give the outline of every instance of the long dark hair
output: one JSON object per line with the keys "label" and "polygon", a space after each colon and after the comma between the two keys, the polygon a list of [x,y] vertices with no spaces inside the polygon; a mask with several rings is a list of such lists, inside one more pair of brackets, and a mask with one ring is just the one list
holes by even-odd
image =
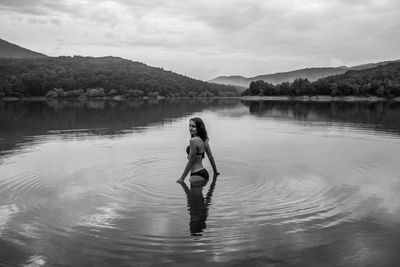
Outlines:
{"label": "long dark hair", "polygon": [[199,117],[195,117],[189,120],[196,122],[195,123],[196,127],[198,136],[204,141],[206,141],[208,138],[207,131],[204,123]]}

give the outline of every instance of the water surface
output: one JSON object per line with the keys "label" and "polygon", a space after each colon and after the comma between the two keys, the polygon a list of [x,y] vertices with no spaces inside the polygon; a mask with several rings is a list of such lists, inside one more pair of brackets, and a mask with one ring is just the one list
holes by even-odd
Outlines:
{"label": "water surface", "polygon": [[[1,102],[0,110],[0,265],[35,266],[135,266],[164,265],[282,266],[395,266],[400,259],[398,252],[400,245],[400,153],[400,107],[398,103],[382,102],[343,103],[331,102],[320,103],[279,101],[257,102],[242,102],[230,99],[205,101],[185,100],[152,102],[68,101]],[[176,184],[175,180],[179,177],[186,163],[185,149],[189,141],[188,119],[198,115],[206,122],[211,144],[221,175],[203,187]],[[204,165],[212,172],[207,159]]]}

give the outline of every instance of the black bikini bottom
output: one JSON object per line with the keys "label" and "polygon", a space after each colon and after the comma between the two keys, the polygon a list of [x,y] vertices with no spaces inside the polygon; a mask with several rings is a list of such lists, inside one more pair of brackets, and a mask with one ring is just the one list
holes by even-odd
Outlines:
{"label": "black bikini bottom", "polygon": [[194,175],[203,177],[206,181],[207,180],[209,179],[209,175],[206,169],[201,169],[201,170],[191,173],[191,176],[195,176]]}

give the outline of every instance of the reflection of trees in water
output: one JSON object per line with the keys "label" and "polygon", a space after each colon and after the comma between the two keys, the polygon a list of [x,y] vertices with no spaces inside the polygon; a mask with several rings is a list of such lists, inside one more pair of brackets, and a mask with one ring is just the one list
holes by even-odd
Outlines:
{"label": "reflection of trees in water", "polygon": [[200,111],[203,109],[215,106],[219,107],[221,102],[217,99],[203,101],[186,99],[178,101],[142,101],[138,100],[120,101],[86,100],[88,101],[73,101],[63,100],[12,102],[0,102],[0,125],[4,131],[8,131],[17,130],[21,132],[25,130],[31,130],[39,133],[51,130],[76,129],[99,128],[124,129],[129,129],[136,126],[145,126],[151,123],[163,122],[165,119],[182,117],[188,114]]}
{"label": "reflection of trees in water", "polygon": [[45,134],[53,130],[104,129],[100,131],[94,131],[89,134],[117,134],[122,133],[135,127],[144,127],[150,124],[161,124],[168,120],[178,118],[206,109],[216,107],[228,107],[238,103],[237,99],[221,102],[220,99],[186,99],[156,100],[149,101],[137,100],[118,101],[106,100],[53,100],[43,101],[34,101],[0,102],[0,150],[11,149],[18,142],[26,142],[24,137]]}
{"label": "reflection of trees in water", "polygon": [[206,223],[208,216],[209,207],[211,204],[212,197],[216,186],[217,176],[214,176],[207,193],[205,197],[203,195],[203,189],[206,184],[191,184],[190,189],[184,182],[181,185],[185,192],[187,197],[187,203],[190,217],[190,221],[189,225],[191,234],[195,236],[201,236],[201,234],[206,227]]}
{"label": "reflection of trees in water", "polygon": [[241,101],[244,105],[248,106],[251,114],[259,116],[264,116],[280,118],[286,118],[304,121],[319,121],[342,122],[352,124],[363,124],[364,127],[369,127],[373,129],[378,129],[398,132],[400,129],[400,102],[391,102],[387,101],[373,102],[335,102],[337,101],[327,102],[297,101]]}

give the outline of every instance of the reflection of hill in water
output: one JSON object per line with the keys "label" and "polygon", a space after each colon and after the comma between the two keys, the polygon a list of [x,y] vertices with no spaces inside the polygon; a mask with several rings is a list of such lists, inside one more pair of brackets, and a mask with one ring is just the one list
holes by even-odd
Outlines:
{"label": "reflection of hill in water", "polygon": [[29,142],[30,137],[38,135],[47,134],[51,131],[80,130],[85,130],[85,133],[105,135],[113,135],[123,133],[137,127],[144,127],[150,124],[161,124],[167,121],[189,115],[207,108],[216,108],[233,106],[239,103],[234,99],[181,99],[172,101],[114,101],[92,100],[83,101],[71,100],[33,101],[5,102],[0,102],[0,151],[12,149],[16,143],[21,143]]}
{"label": "reflection of hill in water", "polygon": [[266,117],[284,118],[302,121],[320,121],[338,123],[345,123],[349,125],[355,124],[358,127],[368,128],[376,130],[381,130],[393,133],[393,132],[400,133],[400,102],[314,102],[292,101],[242,101],[243,104],[249,107],[249,112],[254,115]]}

